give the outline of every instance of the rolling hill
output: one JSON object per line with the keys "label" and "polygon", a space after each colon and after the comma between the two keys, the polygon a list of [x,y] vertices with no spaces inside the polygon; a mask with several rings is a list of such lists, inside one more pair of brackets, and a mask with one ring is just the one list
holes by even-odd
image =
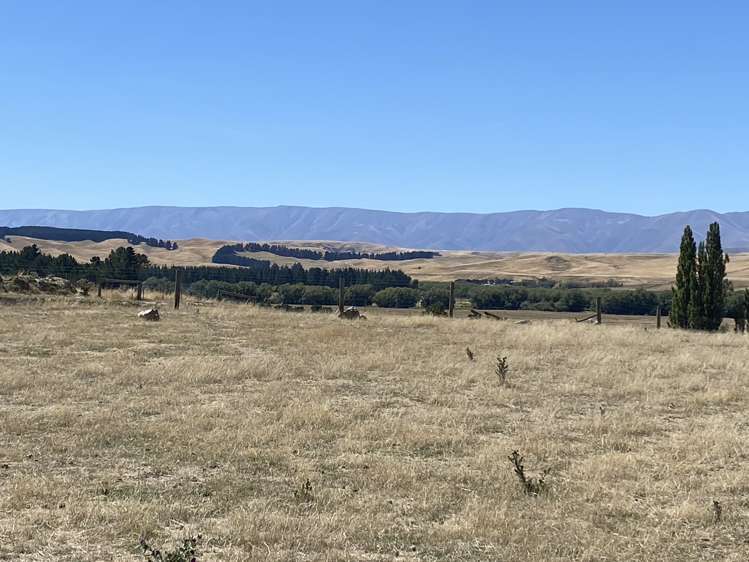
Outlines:
{"label": "rolling hill", "polygon": [[551,211],[522,211],[486,214],[421,212],[417,213],[402,213],[346,208],[320,208],[280,206],[263,208],[241,207],[148,207],[89,211],[43,210],[0,210],[0,225],[9,226],[37,225],[71,228],[127,231],[164,239],[203,238],[221,240],[324,240],[361,241],[397,247],[444,250],[586,253],[669,253],[677,251],[684,224],[690,224],[697,235],[702,235],[710,222],[720,221],[725,248],[732,252],[749,250],[749,212],[719,213],[707,210],[695,210],[652,217],[587,209],[563,209]]}
{"label": "rolling hill", "polygon": [[[245,256],[280,264],[300,263],[305,267],[343,268],[348,267],[379,269],[387,267],[401,270],[415,278],[424,281],[448,281],[458,279],[481,279],[500,278],[531,279],[543,277],[588,282],[614,279],[629,287],[644,287],[654,289],[667,289],[672,284],[676,266],[676,254],[585,254],[454,251],[443,251],[433,259],[418,259],[395,262],[386,262],[370,259],[343,260],[330,262],[279,256],[266,252],[245,252]],[[56,255],[67,252],[80,261],[88,261],[94,256],[105,257],[116,247],[129,245],[127,239],[111,239],[100,242],[88,241],[69,242],[10,236],[4,241],[0,239],[0,250],[17,250],[34,243],[44,252]],[[143,244],[136,246],[137,251],[147,255],[152,263],[170,265],[214,265],[211,260],[216,250],[228,242],[204,239],[178,240],[178,249],[172,251]],[[373,244],[311,241],[279,241],[284,244],[318,250],[348,250],[372,252],[390,251],[398,248]],[[728,275],[737,287],[749,286],[749,254],[734,254],[728,266]]]}

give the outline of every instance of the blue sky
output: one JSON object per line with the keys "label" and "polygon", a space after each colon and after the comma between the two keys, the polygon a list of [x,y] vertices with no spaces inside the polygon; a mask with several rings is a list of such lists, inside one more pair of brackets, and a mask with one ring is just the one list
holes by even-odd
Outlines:
{"label": "blue sky", "polygon": [[273,205],[350,206],[393,210],[492,211],[586,207],[651,214],[695,208],[749,211],[749,3],[736,1],[538,1],[342,0],[239,2],[171,0],[54,1],[0,0],[0,206],[6,208],[42,207],[84,209],[159,204],[192,205]]}

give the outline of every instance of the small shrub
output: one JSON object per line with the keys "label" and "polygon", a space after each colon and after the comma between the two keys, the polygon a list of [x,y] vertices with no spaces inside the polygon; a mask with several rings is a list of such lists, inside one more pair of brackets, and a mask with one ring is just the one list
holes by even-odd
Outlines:
{"label": "small shrub", "polygon": [[86,280],[80,280],[76,283],[76,287],[79,293],[83,296],[89,296],[90,291],[94,285]]}
{"label": "small shrub", "polygon": [[177,546],[174,550],[165,552],[153,547],[146,542],[144,538],[141,538],[140,544],[145,560],[149,562],[198,562],[197,557],[198,553],[197,546],[202,537],[198,534],[197,536],[183,539],[182,544]]}
{"label": "small shrub", "polygon": [[507,376],[509,372],[509,367],[508,358],[505,356],[498,356],[496,361],[495,372],[498,378],[501,385],[505,384],[507,380]]}
{"label": "small shrub", "polygon": [[424,314],[427,314],[435,316],[446,316],[447,313],[444,307],[439,303],[432,303],[424,308]]}
{"label": "small shrub", "polygon": [[545,479],[547,472],[545,471],[537,478],[530,477],[526,475],[525,469],[523,464],[524,458],[519,454],[517,450],[514,450],[508,458],[513,466],[514,472],[520,483],[525,494],[535,496],[545,490],[546,486]]}
{"label": "small shrub", "polygon": [[314,499],[313,491],[311,483],[309,479],[305,479],[307,480],[301,485],[299,489],[293,491],[293,495],[296,500],[301,503],[311,503]]}
{"label": "small shrub", "polygon": [[722,505],[719,501],[713,499],[713,506],[712,504],[713,510],[714,520],[715,524],[721,523],[723,510]]}
{"label": "small shrub", "polygon": [[474,355],[472,351],[471,351],[469,347],[466,347],[466,354],[469,360],[472,361],[474,360]]}

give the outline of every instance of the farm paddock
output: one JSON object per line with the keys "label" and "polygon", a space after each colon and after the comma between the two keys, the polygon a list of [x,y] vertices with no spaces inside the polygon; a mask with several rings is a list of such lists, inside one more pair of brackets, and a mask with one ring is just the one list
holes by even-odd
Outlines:
{"label": "farm paddock", "polygon": [[[198,560],[680,560],[746,560],[749,556],[749,392],[749,338],[730,333],[710,334],[542,320],[520,325],[511,322],[386,315],[352,323],[317,314],[291,314],[243,305],[185,306],[178,312],[163,307],[161,322],[141,322],[134,304],[57,297],[4,299],[0,305],[0,560],[142,560],[139,538],[167,549],[183,538],[201,535]],[[527,472],[546,476],[538,495],[525,494],[508,458],[515,449],[524,457]],[[507,382],[502,386],[495,371],[498,357],[508,357]]]}

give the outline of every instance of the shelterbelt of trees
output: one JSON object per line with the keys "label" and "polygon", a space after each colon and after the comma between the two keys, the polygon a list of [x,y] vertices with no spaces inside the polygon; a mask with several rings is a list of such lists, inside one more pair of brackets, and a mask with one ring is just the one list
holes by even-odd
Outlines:
{"label": "shelterbelt of trees", "polygon": [[[579,313],[593,308],[597,297],[602,298],[602,313],[616,315],[655,315],[658,305],[664,315],[670,314],[672,298],[671,292],[654,292],[641,289],[636,290],[541,288],[531,288],[507,286],[479,286],[468,284],[456,284],[456,297],[464,302],[469,301],[471,307],[486,310],[528,310]],[[296,284],[287,284],[278,286],[248,282],[233,283],[203,280],[191,284],[189,291],[194,295],[205,298],[236,298],[240,295],[249,300],[278,304],[335,305],[337,301],[337,291],[330,287]],[[345,304],[359,306],[375,305],[387,308],[411,308],[419,306],[426,311],[440,313],[447,309],[449,300],[449,291],[446,284],[429,282],[410,287],[379,288],[369,284],[349,284],[345,294]],[[744,292],[732,292],[727,295],[722,316],[739,321],[744,317],[749,296]],[[166,292],[171,290],[171,285],[166,281],[153,278],[145,282],[147,287]]]}
{"label": "shelterbelt of trees", "polygon": [[284,245],[250,242],[242,244],[225,245],[218,249],[213,257],[213,263],[238,265],[244,265],[249,257],[237,255],[241,252],[265,252],[284,257],[312,260],[335,261],[361,259],[369,259],[383,261],[400,261],[416,259],[431,259],[441,254],[431,251],[398,251],[375,253],[348,251],[321,251],[310,249],[289,247]]}
{"label": "shelterbelt of trees", "polygon": [[[469,301],[473,308],[488,310],[532,310],[554,312],[581,312],[593,308],[596,297],[602,297],[603,312],[607,314],[640,315],[654,315],[659,305],[666,314],[670,306],[670,292],[655,293],[643,290],[577,289],[556,289],[501,286],[479,286],[468,284],[457,284],[456,295],[460,300]],[[242,282],[236,283],[203,280],[192,284],[189,289],[192,294],[205,298],[236,298],[240,295],[250,300],[279,304],[333,305],[337,303],[337,292],[334,288],[297,284],[273,285]],[[412,308],[418,306],[431,312],[439,313],[447,309],[449,301],[449,290],[445,284],[435,283],[424,283],[417,287],[397,287],[379,288],[369,284],[354,284],[348,287],[345,294],[345,304],[360,306],[375,305],[386,308]],[[146,281],[146,286],[157,290],[170,291],[169,284],[155,279]]]}
{"label": "shelterbelt of trees", "polygon": [[95,256],[89,263],[80,263],[68,254],[53,256],[42,253],[35,244],[24,248],[19,252],[0,251],[0,273],[11,274],[22,272],[32,272],[41,275],[55,275],[73,280],[86,279],[93,281],[104,277],[126,280],[173,279],[178,268],[182,273],[182,282],[188,285],[201,280],[235,283],[244,282],[275,285],[295,284],[337,287],[341,278],[346,286],[358,284],[368,284],[379,289],[390,287],[417,287],[417,282],[401,271],[388,269],[376,270],[345,268],[331,270],[320,268],[304,268],[299,264],[280,266],[269,261],[253,260],[244,266],[235,268],[202,266],[192,267],[159,266],[151,264],[146,256],[138,253],[131,247],[121,247],[114,250],[103,260]]}
{"label": "shelterbelt of trees", "polygon": [[168,250],[178,250],[178,244],[170,240],[164,240],[151,237],[146,237],[124,231],[107,231],[84,229],[73,229],[42,226],[22,226],[20,227],[0,227],[0,239],[9,236],[19,236],[44,240],[51,240],[67,242],[89,241],[100,242],[116,239],[126,239],[129,244],[138,245],[142,244],[152,247],[164,248]]}

